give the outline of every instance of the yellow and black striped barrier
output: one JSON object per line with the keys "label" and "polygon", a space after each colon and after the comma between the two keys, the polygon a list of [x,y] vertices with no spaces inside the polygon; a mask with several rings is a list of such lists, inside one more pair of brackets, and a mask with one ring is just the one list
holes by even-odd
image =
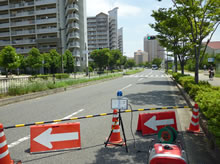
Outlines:
{"label": "yellow and black striped barrier", "polygon": [[[90,118],[92,118],[102,116],[113,115],[113,113],[102,113],[100,114],[90,115],[77,117],[73,117],[68,119],[63,119],[48,121],[44,121],[31,123],[25,124],[19,124],[11,126],[4,127],[4,129],[8,129],[22,127],[35,125],[39,125],[53,123],[68,121],[75,120]],[[187,106],[175,106],[171,107],[166,107],[154,108],[142,109],[132,110],[130,109],[122,111],[120,112],[123,113],[133,112],[142,111],[156,110],[167,109],[175,109],[190,108]]]}

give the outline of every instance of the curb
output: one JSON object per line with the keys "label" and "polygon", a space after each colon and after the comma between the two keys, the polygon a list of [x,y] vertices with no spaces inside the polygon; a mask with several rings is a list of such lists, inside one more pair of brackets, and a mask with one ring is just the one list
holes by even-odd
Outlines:
{"label": "curb", "polygon": [[[216,143],[215,138],[212,133],[211,134],[208,130],[208,125],[207,121],[208,122],[204,115],[200,112],[199,117],[199,122],[200,126],[208,139],[209,143],[210,143],[210,147],[216,154],[217,157],[218,155],[219,153],[220,155],[220,150]],[[179,84],[177,83],[173,77],[170,77],[174,82],[178,88],[185,100],[190,108],[192,108],[195,103],[185,91],[183,87]]]}
{"label": "curb", "polygon": [[84,83],[76,84],[72,86],[59,88],[53,89],[48,90],[39,92],[31,93],[23,95],[15,96],[8,98],[6,98],[0,99],[0,106],[2,106],[14,103],[23,101],[32,99],[49,95],[70,90],[83,87],[86,86],[87,86],[100,83],[106,81],[112,80],[117,78],[119,77],[115,77],[111,78],[105,79],[94,81]]}

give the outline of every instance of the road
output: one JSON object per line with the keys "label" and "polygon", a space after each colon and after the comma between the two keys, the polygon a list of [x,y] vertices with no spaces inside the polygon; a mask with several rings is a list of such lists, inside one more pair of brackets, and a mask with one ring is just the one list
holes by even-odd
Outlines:
{"label": "road", "polygon": [[[125,76],[121,78],[100,83],[47,96],[0,107],[0,117],[1,123],[5,126],[43,121],[82,116],[93,114],[107,113],[112,112],[110,105],[111,98],[116,98],[116,94],[118,90],[122,90],[125,97],[127,97],[133,109],[170,106],[185,106],[186,104],[175,85],[167,75],[163,71],[157,70],[152,70],[148,69],[143,72],[133,75]],[[18,160],[22,160],[23,163],[40,164],[64,163],[69,164],[75,163],[84,164],[96,163],[100,164],[107,163],[147,163],[147,149],[151,138],[155,138],[155,136],[143,136],[136,132],[138,117],[138,112],[132,114],[123,112],[122,117],[125,129],[129,153],[126,152],[124,147],[104,148],[104,142],[109,135],[111,130],[112,116],[106,116],[79,120],[81,128],[81,136],[82,150],[70,150],[46,153],[34,154],[30,154],[30,127],[25,127],[5,130],[7,141],[12,159]],[[188,109],[176,109],[177,122],[179,131],[184,131],[188,126],[191,118]],[[189,159],[193,163],[197,164],[193,158],[195,154],[191,151],[188,155]],[[214,157],[207,155],[207,163],[213,163]],[[186,146],[193,142],[193,136],[187,140]],[[203,162],[205,160],[196,158],[197,161]],[[135,143],[133,139],[132,130],[135,138]]]}

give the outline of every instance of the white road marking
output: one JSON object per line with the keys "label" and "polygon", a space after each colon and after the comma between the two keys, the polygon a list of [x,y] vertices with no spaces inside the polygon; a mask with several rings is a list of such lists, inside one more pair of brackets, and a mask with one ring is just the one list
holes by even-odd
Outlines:
{"label": "white road marking", "polygon": [[123,91],[123,90],[128,88],[132,86],[132,84],[130,84],[121,89],[119,90]]}
{"label": "white road marking", "polygon": [[144,80],[142,79],[144,78],[140,78],[140,79],[137,80],[139,81]]}
{"label": "white road marking", "polygon": [[[30,137],[30,135],[26,136],[8,145],[9,148],[11,148],[18,145],[19,144],[29,139]],[[81,109],[77,111],[61,119],[66,119],[70,118],[75,115],[85,110],[83,109]]]}

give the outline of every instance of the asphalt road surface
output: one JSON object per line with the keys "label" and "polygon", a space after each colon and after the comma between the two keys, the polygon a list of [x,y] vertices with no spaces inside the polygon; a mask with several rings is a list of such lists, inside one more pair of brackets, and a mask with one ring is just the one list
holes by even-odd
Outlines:
{"label": "asphalt road surface", "polygon": [[[116,94],[118,90],[122,90],[125,97],[127,97],[133,109],[172,106],[185,106],[186,104],[175,85],[167,75],[163,71],[147,69],[143,72],[134,75],[124,76],[124,77],[84,87],[35,99],[25,101],[0,107],[0,121],[5,127],[13,125],[67,118],[106,113],[112,112],[111,105],[111,98],[117,98]],[[5,130],[7,141],[12,159],[18,160],[22,160],[22,163],[33,164],[49,164],[60,163],[71,164],[75,163],[80,164],[84,164],[99,163],[97,164],[110,163],[118,164],[125,163],[147,163],[147,157],[148,147],[151,140],[157,136],[144,136],[136,132],[139,111],[132,113],[123,113],[122,116],[129,153],[126,153],[125,147],[105,147],[104,143],[109,135],[111,130],[112,116],[107,116],[77,120],[74,122],[80,122],[81,134],[81,149],[42,153],[34,154],[30,154],[30,127],[25,127]],[[188,127],[191,118],[189,109],[175,109],[176,113],[178,130],[182,132]],[[205,161],[198,158],[194,158],[193,148],[190,148],[190,142],[194,144],[194,137],[186,138],[179,135],[181,141],[191,150],[188,156],[190,163],[201,164]],[[214,159],[211,155],[207,155],[205,163],[215,163]],[[188,143],[184,143],[185,139]],[[157,111],[149,111],[152,112],[159,112]],[[200,140],[196,139],[198,143]]]}

